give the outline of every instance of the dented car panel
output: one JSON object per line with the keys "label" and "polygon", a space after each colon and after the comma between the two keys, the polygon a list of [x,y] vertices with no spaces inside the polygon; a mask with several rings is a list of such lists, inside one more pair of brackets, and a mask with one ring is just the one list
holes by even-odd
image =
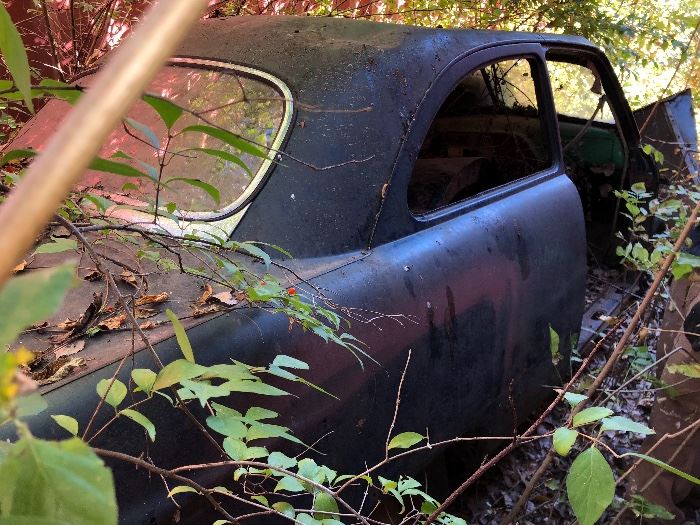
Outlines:
{"label": "dented car panel", "polygon": [[[595,47],[584,39],[557,35],[427,29],[344,20],[283,17],[238,17],[202,22],[181,47],[179,56],[244,64],[283,80],[295,101],[292,125],[267,179],[252,194],[231,238],[266,242],[283,247],[295,257],[277,272],[300,290],[318,288],[354,322],[350,332],[364,343],[371,358],[360,364],[349,352],[329,346],[315,336],[290,327],[284,316],[244,307],[187,321],[188,334],[199,361],[206,365],[234,360],[265,366],[280,352],[300,358],[310,365],[309,379],[337,397],[330,397],[301,385],[266,405],[288,418],[284,423],[309,444],[330,432],[319,445],[339,471],[355,471],[382,458],[401,373],[411,352],[395,431],[427,431],[433,441],[460,435],[496,435],[513,429],[511,399],[521,422],[551,393],[548,387],[557,376],[550,346],[550,330],[560,333],[559,353],[566,356],[579,331],[584,308],[587,238],[585,215],[578,189],[567,175],[554,105],[546,72],[546,54],[551,50],[577,61],[595,61],[622,131],[626,155],[631,159],[639,141],[632,116],[607,61]],[[548,167],[421,215],[410,212],[407,199],[412,171],[435,116],[460,78],[477,67],[514,56],[527,59],[536,81],[537,121],[543,131]],[[147,446],[150,459],[163,468],[218,459],[215,452],[207,449],[190,421],[159,398],[142,409],[159,430],[154,445],[140,438],[128,421],[119,421],[101,436],[100,446],[139,456]],[[44,390],[52,414],[71,414],[83,423],[91,416],[97,380],[111,377],[126,354],[126,364],[117,377],[128,383],[130,369],[151,366],[151,357],[141,347],[131,356],[131,339],[112,333],[86,348],[87,366]],[[116,474],[121,523],[170,523],[175,512],[160,479],[134,474],[132,467],[110,462]],[[155,348],[163,363],[180,357],[180,352],[168,326],[161,326],[155,336]],[[31,419],[32,430],[39,436],[60,437],[60,431],[46,415]],[[196,278],[179,277],[169,285],[194,301],[201,284]],[[199,500],[183,498],[182,523],[200,523]],[[195,479],[202,484],[224,484],[226,472],[214,470]],[[71,295],[71,307],[81,312],[91,295],[84,290]],[[401,470],[418,469],[431,457],[414,454]],[[484,161],[461,152],[469,169]],[[94,423],[98,427],[110,417],[102,413]],[[206,413],[193,404],[192,411],[206,418]]]}

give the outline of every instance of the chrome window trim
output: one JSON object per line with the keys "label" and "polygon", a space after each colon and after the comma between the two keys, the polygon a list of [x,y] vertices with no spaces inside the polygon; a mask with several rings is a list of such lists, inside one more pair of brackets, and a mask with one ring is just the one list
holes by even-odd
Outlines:
{"label": "chrome window trim", "polygon": [[287,136],[293,115],[293,97],[290,89],[283,81],[268,73],[254,68],[216,60],[196,58],[175,57],[170,59],[167,65],[185,66],[190,65],[201,66],[238,72],[266,81],[274,86],[281,94],[284,105],[284,114],[278,130],[270,147],[268,157],[261,165],[242,194],[233,202],[223,208],[210,212],[190,212],[177,210],[174,215],[177,219],[159,216],[154,223],[152,214],[131,209],[114,208],[105,213],[111,217],[127,221],[142,228],[167,233],[174,236],[198,235],[207,234],[211,236],[228,238],[242,219],[249,207],[246,203],[259,188],[266,178],[273,163],[273,159]]}

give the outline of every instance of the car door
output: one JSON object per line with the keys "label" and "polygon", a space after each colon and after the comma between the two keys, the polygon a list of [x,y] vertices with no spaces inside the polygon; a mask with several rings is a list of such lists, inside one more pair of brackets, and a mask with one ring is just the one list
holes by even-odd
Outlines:
{"label": "car door", "polygon": [[510,397],[521,420],[544,399],[557,377],[550,350],[551,332],[559,334],[559,351],[565,354],[580,327],[585,292],[586,246],[582,209],[577,191],[564,172],[542,47],[535,43],[497,46],[468,55],[446,69],[427,92],[410,125],[390,179],[372,241],[372,254],[361,262],[384,297],[374,309],[398,305],[421,327],[412,340],[391,341],[393,370],[405,362],[409,347],[412,352],[401,405],[411,407],[399,418],[398,430],[427,430],[433,440],[469,433],[474,435],[496,433],[512,428]]}

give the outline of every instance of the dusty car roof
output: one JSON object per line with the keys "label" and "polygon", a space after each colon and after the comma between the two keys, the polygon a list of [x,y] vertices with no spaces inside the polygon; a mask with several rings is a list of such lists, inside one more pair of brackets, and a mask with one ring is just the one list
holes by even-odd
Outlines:
{"label": "dusty car roof", "polygon": [[562,43],[592,47],[591,43],[580,37],[492,31],[435,29],[344,19],[274,16],[207,19],[193,29],[179,50],[178,55],[211,58],[252,66],[272,74],[287,83],[295,99],[296,113],[285,151],[291,157],[283,157],[233,235],[237,238],[265,241],[284,247],[296,256],[323,256],[367,248],[379,210],[383,185],[388,181],[402,139],[423,96],[444,68],[463,55],[488,45],[529,42]]}

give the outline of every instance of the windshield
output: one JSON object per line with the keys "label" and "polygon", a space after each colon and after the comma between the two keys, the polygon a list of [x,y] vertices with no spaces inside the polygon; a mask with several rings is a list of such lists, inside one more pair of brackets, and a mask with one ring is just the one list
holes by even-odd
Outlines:
{"label": "windshield", "polygon": [[[291,103],[275,84],[246,68],[224,64],[227,68],[206,69],[185,59],[182,64],[172,64],[161,71],[149,87],[148,93],[165,98],[186,109],[170,131],[156,111],[144,101],[137,102],[122,125],[109,136],[100,154],[104,158],[127,163],[149,176],[141,178],[126,178],[105,172],[87,171],[80,186],[107,192],[114,201],[132,203],[136,201],[178,210],[181,215],[189,213],[196,218],[214,217],[230,210],[249,193],[254,182],[258,181],[271,164],[266,158],[244,152],[206,133],[182,132],[187,126],[202,125],[223,128],[257,145],[269,157],[269,148],[276,148],[285,130]],[[41,149],[70,107],[67,102],[52,99],[13,142],[12,147]],[[80,78],[77,84],[89,88],[95,75]],[[208,192],[204,184],[192,184],[192,178],[210,185]],[[225,153],[213,155],[212,151]],[[210,191],[212,186],[218,193]]]}

